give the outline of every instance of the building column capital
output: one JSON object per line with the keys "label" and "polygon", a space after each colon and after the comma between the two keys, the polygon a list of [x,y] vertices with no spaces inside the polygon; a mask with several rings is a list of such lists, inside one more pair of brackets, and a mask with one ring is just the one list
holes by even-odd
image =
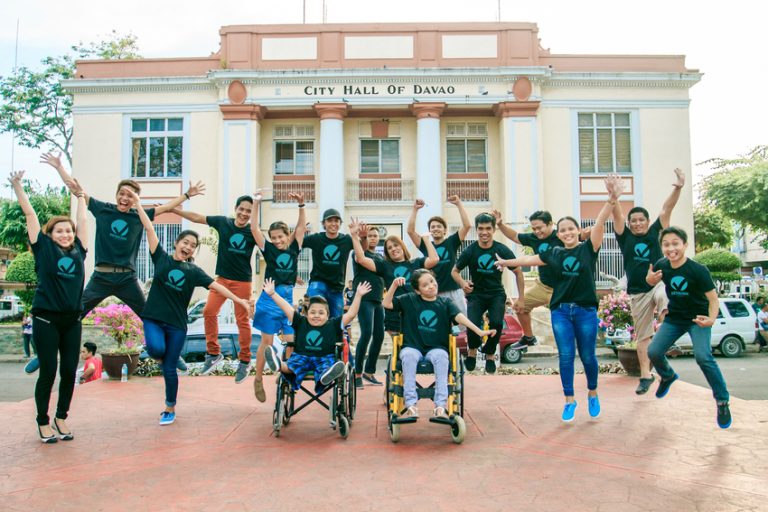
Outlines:
{"label": "building column capital", "polygon": [[263,119],[266,113],[266,107],[254,104],[233,104],[228,105],[220,105],[220,109],[223,115],[224,121],[235,120],[252,120],[259,121]]}
{"label": "building column capital", "polygon": [[321,120],[331,119],[342,120],[346,117],[349,109],[348,105],[345,103],[316,103],[313,107],[315,111]]}
{"label": "building column capital", "polygon": [[494,105],[493,110],[495,115],[501,118],[514,117],[535,117],[540,105],[540,101],[517,101],[513,102],[501,102]]}
{"label": "building column capital", "polygon": [[442,114],[446,106],[446,103],[431,102],[433,103],[412,103],[409,107],[412,113],[417,119],[417,120],[427,118],[439,118]]}

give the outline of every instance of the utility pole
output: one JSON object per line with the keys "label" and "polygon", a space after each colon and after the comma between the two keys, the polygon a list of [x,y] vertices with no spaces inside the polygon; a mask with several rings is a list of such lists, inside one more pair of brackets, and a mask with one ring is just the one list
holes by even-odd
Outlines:
{"label": "utility pole", "polygon": [[[15,50],[13,71],[14,75],[17,71],[18,65],[18,52],[19,30],[19,18],[17,18],[16,34],[15,45]],[[13,130],[11,136],[12,134],[11,145],[11,171],[15,171],[15,130]]]}

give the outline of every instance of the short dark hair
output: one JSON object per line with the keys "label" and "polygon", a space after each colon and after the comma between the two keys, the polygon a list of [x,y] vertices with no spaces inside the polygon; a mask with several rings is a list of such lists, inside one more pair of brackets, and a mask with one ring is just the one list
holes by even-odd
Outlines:
{"label": "short dark hair", "polygon": [[645,220],[649,220],[649,214],[648,210],[644,208],[639,206],[636,206],[632,208],[628,211],[627,218],[628,219],[635,213],[640,213],[647,219]]}
{"label": "short dark hair", "polygon": [[272,232],[271,231],[275,230],[279,230],[283,231],[286,235],[290,235],[290,230],[288,226],[285,222],[281,221],[277,221],[272,223],[271,223],[268,229],[268,234]]}
{"label": "short dark hair", "polygon": [[243,195],[239,197],[238,197],[236,201],[235,206],[236,208],[239,207],[241,202],[245,201],[250,203],[253,204],[253,198],[249,195]]}
{"label": "short dark hair", "polygon": [[123,186],[126,186],[133,189],[137,193],[135,194],[140,194],[141,188],[139,184],[134,180],[128,179],[124,179],[119,182],[117,186],[116,193],[117,194]]}
{"label": "short dark hair", "polygon": [[546,224],[552,224],[553,220],[549,211],[538,210],[534,212],[529,216],[529,221],[532,222],[535,220],[539,220]]}
{"label": "short dark hair", "polygon": [[90,341],[86,341],[88,342],[83,343],[83,347],[89,352],[93,355],[95,355],[97,350],[97,345]]}
{"label": "short dark hair", "polygon": [[418,286],[420,278],[425,274],[429,274],[436,278],[435,274],[432,270],[421,268],[423,269],[418,269],[412,272],[409,283],[411,287],[414,291],[418,290]]}
{"label": "short dark hair", "polygon": [[475,218],[475,229],[481,224],[486,224],[490,223],[495,229],[496,225],[496,218],[492,214],[485,212],[478,214]]}
{"label": "short dark hair", "polygon": [[430,227],[432,222],[437,222],[441,224],[444,228],[445,229],[447,229],[447,224],[445,220],[440,216],[434,216],[428,219],[427,225],[428,229]]}
{"label": "short dark hair", "polygon": [[329,314],[330,314],[330,308],[328,302],[325,298],[325,297],[318,295],[316,295],[309,298],[309,303],[307,307],[308,310],[313,304],[320,304],[324,306]]}
{"label": "short dark hair", "polygon": [[560,223],[566,220],[573,222],[577,228],[578,229],[580,229],[580,225],[579,223],[574,217],[570,216],[565,216],[560,218],[557,222],[558,229],[560,224]]}
{"label": "short dark hair", "polygon": [[659,238],[660,242],[666,235],[671,234],[678,236],[684,243],[687,243],[688,239],[687,233],[682,228],[674,226],[670,226],[665,228],[660,232]]}

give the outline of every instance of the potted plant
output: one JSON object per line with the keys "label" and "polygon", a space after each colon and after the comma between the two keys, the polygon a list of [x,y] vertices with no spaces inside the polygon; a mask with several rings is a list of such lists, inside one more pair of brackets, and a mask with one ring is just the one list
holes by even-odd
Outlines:
{"label": "potted plant", "polygon": [[102,352],[103,368],[111,378],[117,379],[121,378],[121,372],[123,364],[128,364],[128,374],[132,376],[138,365],[140,352],[144,344],[143,325],[140,319],[131,308],[123,304],[111,304],[107,306],[95,308],[85,317],[92,320],[94,325],[102,330],[103,334],[115,340],[117,347],[112,350]]}
{"label": "potted plant", "polygon": [[604,296],[600,301],[598,312],[600,322],[599,326],[607,331],[611,335],[624,332],[629,334],[629,339],[622,343],[615,343],[616,352],[622,366],[629,375],[640,376],[640,367],[638,358],[632,317],[630,309],[630,297],[626,292],[622,291],[614,294]]}

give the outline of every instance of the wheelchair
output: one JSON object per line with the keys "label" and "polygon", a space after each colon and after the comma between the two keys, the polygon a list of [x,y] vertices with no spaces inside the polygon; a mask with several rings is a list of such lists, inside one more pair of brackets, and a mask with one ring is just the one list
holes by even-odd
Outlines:
{"label": "wheelchair", "polygon": [[[454,336],[450,336],[449,343],[448,396],[446,407],[448,418],[430,417],[429,422],[449,425],[452,439],[457,445],[463,442],[466,432],[466,425],[463,418],[464,412],[464,365],[459,353]],[[388,359],[387,364],[384,396],[385,404],[388,409],[388,425],[391,441],[396,443],[400,438],[400,425],[410,423],[415,423],[418,419],[410,417],[404,418],[398,417],[405,409],[402,367],[399,355],[403,341],[402,333],[394,338],[392,355]],[[419,399],[434,399],[435,382],[425,387],[417,381],[417,393]],[[417,366],[417,375],[423,375],[434,374],[433,366],[429,361],[422,357]]]}
{"label": "wheelchair", "polygon": [[[354,371],[354,367],[350,357],[349,338],[349,332],[347,328],[342,339],[336,345],[336,359],[345,362],[345,372],[333,384],[315,393],[314,389],[314,376],[312,372],[308,373],[299,385],[299,390],[294,390],[289,379],[282,372],[278,378],[275,406],[273,414],[273,432],[275,437],[279,437],[282,429],[290,423],[291,418],[314,402],[320,405],[329,411],[331,429],[338,430],[340,436],[344,439],[348,437],[356,409],[356,391]],[[301,391],[309,397],[297,406],[297,391]],[[304,385],[304,381],[311,382],[312,389]],[[328,394],[332,395],[327,402],[322,399]]]}

